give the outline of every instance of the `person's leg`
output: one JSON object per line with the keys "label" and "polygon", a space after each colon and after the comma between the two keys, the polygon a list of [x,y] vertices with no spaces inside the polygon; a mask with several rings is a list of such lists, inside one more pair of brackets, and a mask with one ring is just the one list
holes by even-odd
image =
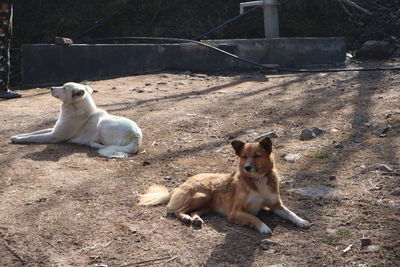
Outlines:
{"label": "person's leg", "polygon": [[21,95],[14,92],[9,89],[10,63],[10,47],[12,32],[12,18],[13,14],[12,5],[12,0],[0,0],[0,98],[8,99],[21,97]]}

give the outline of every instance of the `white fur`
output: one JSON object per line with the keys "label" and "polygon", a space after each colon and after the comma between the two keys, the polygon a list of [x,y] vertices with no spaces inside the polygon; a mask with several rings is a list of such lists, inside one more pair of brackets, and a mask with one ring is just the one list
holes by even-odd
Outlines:
{"label": "white fur", "polygon": [[272,234],[272,231],[271,230],[266,224],[262,223],[260,227],[259,232],[262,234]]}
{"label": "white fur", "polygon": [[136,123],[129,119],[108,114],[105,110],[97,108],[91,96],[93,91],[90,87],[80,84],[70,82],[61,87],[53,87],[51,90],[52,95],[62,101],[61,108],[58,120],[53,128],[38,131],[26,134],[22,134],[11,137],[12,142],[17,143],[53,143],[65,141],[88,146],[99,149],[99,154],[105,157],[125,158],[130,153],[135,153],[138,151],[142,141],[142,134],[141,130]]}
{"label": "white fur", "polygon": [[310,227],[310,223],[308,221],[304,220],[299,217],[294,213],[288,209],[286,208],[285,208],[278,210],[274,210],[274,213],[283,218],[292,222],[296,225],[302,228],[308,228]]}

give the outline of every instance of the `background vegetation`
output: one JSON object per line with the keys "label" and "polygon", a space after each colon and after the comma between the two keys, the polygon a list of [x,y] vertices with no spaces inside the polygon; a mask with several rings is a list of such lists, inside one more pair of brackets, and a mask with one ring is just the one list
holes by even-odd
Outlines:
{"label": "background vegetation", "polygon": [[[126,36],[147,36],[170,37],[193,38],[212,29],[227,20],[239,14],[239,0],[87,0],[54,0],[50,1],[38,0],[14,1],[14,46],[18,47],[24,43],[46,43],[53,42],[55,36],[61,36],[75,38],[101,20],[115,14],[108,22],[85,37],[86,39],[107,37]],[[372,12],[373,16],[367,15],[351,7],[342,5],[339,0],[281,0],[280,15],[280,24],[281,36],[286,37],[321,36],[345,36],[348,40],[349,48],[355,48],[368,39],[381,39],[393,36],[400,38],[400,0],[353,0],[357,3]],[[228,38],[263,38],[262,10],[258,9],[247,16],[243,17],[217,33],[210,35],[209,39]]]}

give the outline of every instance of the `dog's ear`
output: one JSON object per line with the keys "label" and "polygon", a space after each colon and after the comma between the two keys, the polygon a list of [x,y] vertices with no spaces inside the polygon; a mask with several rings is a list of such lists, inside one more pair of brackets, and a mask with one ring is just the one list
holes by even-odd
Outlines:
{"label": "dog's ear", "polygon": [[73,89],[72,92],[72,98],[76,98],[81,97],[85,94],[85,90],[81,89]]}
{"label": "dog's ear", "polygon": [[237,140],[235,140],[231,142],[231,144],[234,149],[237,156],[239,156],[245,144],[244,142]]}
{"label": "dog's ear", "polygon": [[85,87],[86,91],[90,94],[92,94],[94,90],[90,87],[85,85]]}
{"label": "dog's ear", "polygon": [[270,138],[268,137],[266,137],[260,141],[259,144],[265,149],[268,154],[270,154],[272,151],[272,142]]}

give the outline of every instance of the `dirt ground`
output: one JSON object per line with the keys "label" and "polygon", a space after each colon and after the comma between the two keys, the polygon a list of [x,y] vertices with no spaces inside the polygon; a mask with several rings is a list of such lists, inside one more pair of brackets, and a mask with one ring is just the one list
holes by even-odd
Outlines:
{"label": "dirt ground", "polygon": [[[50,127],[57,119],[60,102],[49,94],[49,88],[34,88],[22,91],[23,98],[0,101],[0,266],[270,266],[400,266],[400,167],[399,162],[400,131],[399,72],[383,71],[309,74],[279,74],[264,75],[257,72],[214,74],[200,74],[184,72],[170,72],[85,82],[99,92],[93,94],[96,104],[114,114],[131,118],[143,129],[144,141],[139,154],[120,160],[99,158],[95,149],[71,144],[11,144],[9,136]],[[281,176],[281,192],[284,203],[299,215],[312,223],[311,229],[303,230],[267,212],[257,215],[273,229],[271,240],[279,244],[267,247],[259,244],[265,237],[249,227],[236,225],[219,215],[211,214],[203,217],[205,224],[202,229],[195,229],[166,214],[165,206],[146,208],[137,206],[137,195],[154,182],[173,188],[192,175],[203,172],[230,172],[236,170],[237,160],[229,143],[236,138],[247,142],[271,130],[279,136],[273,139],[277,168]],[[290,190],[311,185],[324,185],[331,188],[331,193],[314,199]],[[299,141],[300,130],[310,126],[321,128],[329,133],[308,141]],[[361,249],[361,237],[369,237],[372,241],[372,249]],[[299,153],[302,157],[293,163],[282,158],[289,153]],[[384,128],[389,131],[382,137],[374,135],[374,131]],[[351,250],[343,252],[352,243]],[[394,170],[385,169],[381,163]]]}

